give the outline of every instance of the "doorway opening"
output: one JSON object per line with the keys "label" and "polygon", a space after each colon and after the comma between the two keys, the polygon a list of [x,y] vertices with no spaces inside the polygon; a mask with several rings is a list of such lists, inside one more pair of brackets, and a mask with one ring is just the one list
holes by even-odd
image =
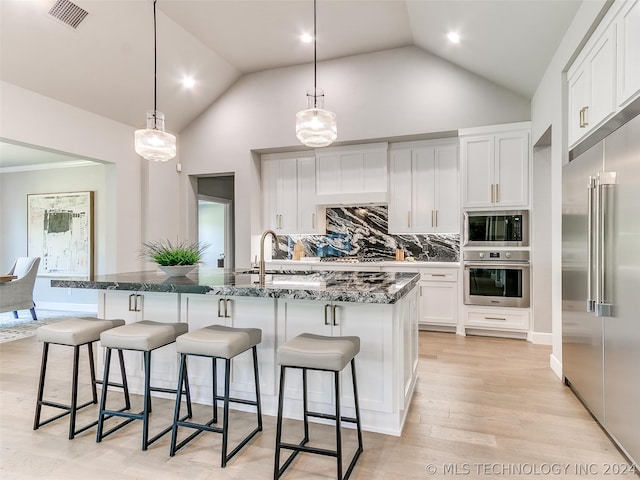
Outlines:
{"label": "doorway opening", "polygon": [[202,266],[209,268],[235,269],[234,250],[234,176],[225,175],[213,177],[202,177],[197,179],[198,219],[198,242],[210,245],[203,254]]}

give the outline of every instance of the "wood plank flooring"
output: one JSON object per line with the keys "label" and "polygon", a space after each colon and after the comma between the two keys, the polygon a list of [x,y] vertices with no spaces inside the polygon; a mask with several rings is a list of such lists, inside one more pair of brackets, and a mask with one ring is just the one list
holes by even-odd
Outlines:
{"label": "wood plank flooring", "polygon": [[[568,388],[559,381],[548,367],[550,348],[518,340],[483,337],[462,337],[446,333],[420,332],[419,380],[402,438],[364,432],[365,449],[351,477],[355,479],[383,479],[522,478],[638,478],[630,474],[606,474],[607,465],[627,465],[626,461]],[[264,416],[265,430],[223,469],[219,467],[220,435],[204,433],[172,458],[168,455],[169,436],[165,436],[145,452],[140,451],[141,424],[137,421],[96,445],[94,428],[67,441],[68,418],[33,431],[32,426],[41,347],[34,336],[0,345],[0,474],[1,480],[38,479],[155,479],[239,479],[272,479],[275,417]],[[285,474],[284,479],[335,479],[335,459],[301,454]],[[70,348],[52,347],[48,393],[66,401],[71,367]],[[158,431],[172,416],[173,401],[154,400],[152,431]],[[333,446],[333,429],[323,425],[312,425],[311,434],[316,445]],[[252,415],[234,411],[231,421],[238,438],[251,427]],[[349,458],[355,443],[354,431],[345,432],[345,458]],[[301,429],[299,421],[287,421],[290,442]],[[96,408],[90,407],[83,411],[78,424],[95,418]],[[195,413],[202,419],[209,415],[210,407],[199,406]],[[88,392],[86,383],[81,391]]]}

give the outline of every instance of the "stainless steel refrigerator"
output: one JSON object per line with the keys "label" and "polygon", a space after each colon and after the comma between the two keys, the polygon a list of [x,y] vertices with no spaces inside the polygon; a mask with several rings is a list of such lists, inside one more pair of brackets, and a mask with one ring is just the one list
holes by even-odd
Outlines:
{"label": "stainless steel refrigerator", "polygon": [[565,380],[621,449],[637,466],[640,462],[640,117],[636,109],[629,109],[609,125],[611,133],[569,162],[563,169],[562,253],[563,321],[563,372]]}

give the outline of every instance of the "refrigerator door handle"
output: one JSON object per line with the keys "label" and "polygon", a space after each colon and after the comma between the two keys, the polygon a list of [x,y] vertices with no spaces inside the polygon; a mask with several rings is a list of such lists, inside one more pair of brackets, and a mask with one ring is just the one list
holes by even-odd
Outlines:
{"label": "refrigerator door handle", "polygon": [[593,272],[594,268],[593,241],[593,237],[595,232],[594,217],[594,199],[595,177],[589,176],[587,188],[588,194],[588,205],[587,248],[588,261],[587,262],[587,301],[586,312],[595,312],[595,301],[593,297]]}
{"label": "refrigerator door handle", "polygon": [[612,304],[607,302],[606,295],[606,267],[607,265],[606,230],[608,203],[608,191],[613,188],[616,182],[616,172],[603,172],[598,175],[596,194],[596,198],[598,217],[598,236],[597,267],[598,271],[596,291],[596,307],[595,314],[599,317],[612,317]]}

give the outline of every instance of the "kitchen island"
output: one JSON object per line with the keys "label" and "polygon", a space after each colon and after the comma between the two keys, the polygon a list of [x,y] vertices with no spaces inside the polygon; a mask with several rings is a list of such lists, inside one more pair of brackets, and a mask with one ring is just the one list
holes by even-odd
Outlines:
{"label": "kitchen island", "polygon": [[[188,323],[191,330],[214,324],[243,328],[260,328],[263,333],[262,343],[258,346],[261,392],[264,414],[275,415],[277,409],[277,383],[276,348],[302,332],[332,336],[355,335],[361,337],[361,350],[356,358],[362,425],[365,430],[400,436],[417,378],[418,344],[417,287],[420,275],[413,273],[371,272],[298,272],[267,275],[262,286],[256,274],[202,269],[184,277],[172,277],[153,271],[96,276],[88,280],[51,280],[52,287],[98,289],[98,317],[103,318],[122,318],[128,323],[143,320]],[[174,344],[154,352],[152,378],[154,384],[167,388],[176,388],[178,362]],[[188,367],[193,401],[211,404],[211,362],[203,358],[192,358]],[[331,376],[325,372],[309,372],[309,409],[330,413],[334,403],[331,393]],[[250,400],[254,391],[250,355],[236,357],[232,370],[231,395]],[[293,371],[287,378],[285,416],[301,418],[301,374]],[[141,355],[125,351],[130,388],[141,393],[143,376]],[[348,387],[340,393],[346,416],[353,416],[353,398]],[[344,385],[350,385],[350,370],[342,372]]]}

